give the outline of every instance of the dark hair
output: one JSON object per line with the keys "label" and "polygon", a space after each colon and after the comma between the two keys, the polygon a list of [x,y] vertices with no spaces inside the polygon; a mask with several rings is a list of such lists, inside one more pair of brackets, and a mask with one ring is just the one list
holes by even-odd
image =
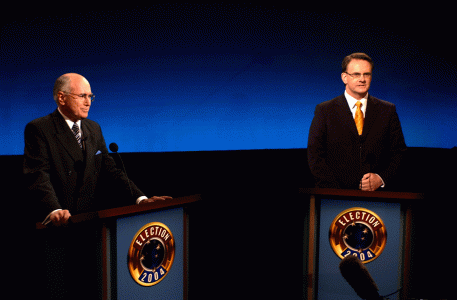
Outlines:
{"label": "dark hair", "polygon": [[367,54],[363,53],[354,53],[347,56],[343,59],[342,66],[342,71],[343,73],[346,72],[347,67],[350,62],[354,59],[366,60],[367,61],[371,64],[372,70],[374,66],[374,64],[372,60]]}

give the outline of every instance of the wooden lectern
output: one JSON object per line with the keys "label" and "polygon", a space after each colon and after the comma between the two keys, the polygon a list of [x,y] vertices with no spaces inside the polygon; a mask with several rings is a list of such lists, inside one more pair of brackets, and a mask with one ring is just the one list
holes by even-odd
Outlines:
{"label": "wooden lectern", "polygon": [[397,294],[389,299],[407,299],[409,291],[411,246],[412,214],[414,203],[424,199],[424,194],[417,193],[389,192],[380,191],[368,192],[353,190],[303,188],[298,190],[301,198],[309,199],[309,208],[305,221],[304,253],[303,266],[303,299],[360,299],[352,288],[341,275],[339,268],[339,264],[346,255],[355,255],[362,261],[377,285],[381,296],[387,295],[399,290]]}
{"label": "wooden lectern", "polygon": [[[60,297],[59,293],[67,299],[77,294],[82,294],[88,299],[187,299],[188,259],[188,206],[201,199],[200,194],[163,201],[157,201],[153,203],[115,208],[72,216],[70,224],[65,228],[47,228],[40,223],[36,224],[37,245],[47,257],[41,268],[41,277],[67,277],[62,286],[56,287],[51,283],[42,282],[47,298]],[[68,244],[72,249],[59,248],[58,240],[65,235],[72,235]],[[61,260],[60,255],[68,250],[72,253],[65,258],[67,266],[64,272],[60,268]],[[53,242],[45,242],[51,234]],[[86,286],[92,284],[95,288],[91,289]],[[72,274],[77,270],[81,274]],[[59,278],[54,281],[59,282]]]}

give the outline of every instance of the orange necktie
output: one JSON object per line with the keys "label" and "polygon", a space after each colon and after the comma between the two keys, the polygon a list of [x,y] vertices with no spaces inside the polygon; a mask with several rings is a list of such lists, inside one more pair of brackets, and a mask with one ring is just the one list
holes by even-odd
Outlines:
{"label": "orange necktie", "polygon": [[364,123],[364,119],[363,114],[361,110],[361,105],[363,104],[359,101],[356,102],[357,109],[355,114],[355,118],[354,118],[358,132],[359,135],[363,134],[362,133]]}

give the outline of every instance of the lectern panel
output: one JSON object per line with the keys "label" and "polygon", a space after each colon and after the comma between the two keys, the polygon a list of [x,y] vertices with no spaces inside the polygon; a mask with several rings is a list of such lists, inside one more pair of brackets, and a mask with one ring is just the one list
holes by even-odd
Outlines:
{"label": "lectern panel", "polygon": [[[123,217],[116,220],[116,237],[117,251],[116,255],[117,265],[117,273],[116,286],[118,299],[184,299],[184,245],[185,241],[184,232],[184,214],[183,207],[170,209],[150,212],[133,216]],[[174,241],[174,255],[172,263],[165,264],[163,260],[170,260],[170,249],[163,249],[171,246],[166,244],[173,237]],[[139,275],[134,278],[129,269],[129,265],[132,261],[140,267]],[[129,259],[129,252],[132,244],[138,249],[133,252],[133,256],[139,255]]]}
{"label": "lectern panel", "polygon": [[[339,264],[345,255],[356,255],[363,261],[378,287],[380,295],[386,295],[396,291],[401,287],[401,276],[402,244],[403,236],[401,208],[400,203],[381,202],[350,200],[333,200],[328,198],[320,200],[318,254],[317,299],[337,299],[341,300],[360,299],[352,288],[341,275],[339,268]],[[389,299],[400,299],[396,296]],[[335,228],[331,233],[330,228]]]}

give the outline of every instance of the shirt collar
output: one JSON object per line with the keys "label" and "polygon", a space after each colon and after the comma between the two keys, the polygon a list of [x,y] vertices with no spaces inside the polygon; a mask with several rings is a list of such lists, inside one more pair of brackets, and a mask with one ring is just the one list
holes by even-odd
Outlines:
{"label": "shirt collar", "polygon": [[356,106],[356,102],[359,101],[362,103],[362,111],[366,111],[367,104],[368,92],[365,96],[365,97],[359,100],[356,99],[347,93],[347,91],[345,91],[344,94],[348,103],[348,104],[351,109],[351,110]]}
{"label": "shirt collar", "polygon": [[[70,128],[71,130],[73,126],[74,123],[76,123],[71,120],[65,115],[61,112],[60,108],[58,108],[59,113],[61,114]],[[79,120],[76,122],[78,126],[80,129],[81,131],[81,120]]]}

